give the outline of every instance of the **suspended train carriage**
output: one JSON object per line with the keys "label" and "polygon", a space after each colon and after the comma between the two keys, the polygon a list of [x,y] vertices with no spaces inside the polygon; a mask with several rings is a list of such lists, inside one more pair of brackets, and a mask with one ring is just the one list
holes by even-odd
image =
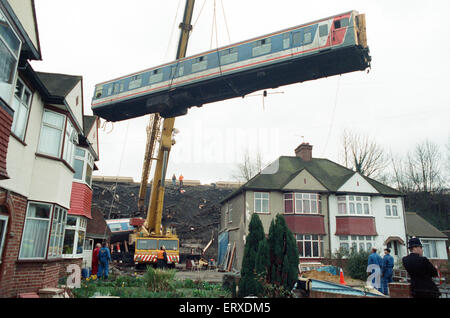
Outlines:
{"label": "suspended train carriage", "polygon": [[110,121],[119,121],[137,117],[152,113],[159,113],[163,117],[174,117],[186,114],[188,108],[237,97],[242,97],[256,91],[356,71],[363,71],[370,67],[371,59],[367,42],[365,23],[365,15],[353,10],[346,13],[323,19],[216,49],[105,82],[96,85],[92,105],[93,114]]}

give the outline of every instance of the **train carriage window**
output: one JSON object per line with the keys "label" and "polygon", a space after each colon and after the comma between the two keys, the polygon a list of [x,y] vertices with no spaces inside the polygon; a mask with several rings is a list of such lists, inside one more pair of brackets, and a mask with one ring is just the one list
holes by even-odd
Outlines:
{"label": "train carriage window", "polygon": [[113,90],[113,94],[118,94],[120,89],[120,85],[119,83],[115,83],[114,86]]}
{"label": "train carriage window", "polygon": [[142,75],[136,75],[131,78],[129,85],[129,90],[135,89],[140,87],[142,83]]}
{"label": "train carriage window", "polygon": [[293,34],[293,45],[295,46],[299,46],[301,43],[301,32],[299,31],[294,33]]}
{"label": "train carriage window", "polygon": [[195,59],[193,64],[192,65],[192,72],[198,72],[206,69],[207,67],[207,56],[202,56],[200,57]]}
{"label": "train carriage window", "polygon": [[238,59],[238,51],[236,47],[228,49],[227,49],[220,52],[220,64],[225,65],[225,64],[229,64],[237,61]]}
{"label": "train carriage window", "polygon": [[305,29],[304,37],[303,41],[303,45],[306,45],[311,43],[312,41],[312,30],[310,29]]}
{"label": "train carriage window", "polygon": [[270,38],[266,38],[266,39],[259,40],[255,42],[254,41],[254,46],[252,50],[252,54],[253,56],[257,56],[269,53],[271,50],[271,40]]}
{"label": "train carriage window", "polygon": [[108,96],[112,94],[113,89],[113,85],[111,83],[108,88],[107,93]]}
{"label": "train carriage window", "polygon": [[151,84],[156,83],[162,81],[163,77],[163,73],[161,69],[157,69],[159,70],[153,70],[151,73],[149,83]]}
{"label": "train carriage window", "polygon": [[322,37],[323,37],[328,35],[328,25],[326,24],[322,25],[320,25],[319,30],[319,36]]}
{"label": "train carriage window", "polygon": [[344,18],[339,20],[334,21],[334,25],[335,29],[337,29],[347,27],[349,26],[349,20],[348,18]]}
{"label": "train carriage window", "polygon": [[171,67],[171,73],[170,78],[172,79],[178,77],[183,76],[184,70],[184,66],[182,65],[178,64],[176,65]]}
{"label": "train carriage window", "polygon": [[96,89],[95,93],[95,97],[98,98],[100,98],[102,96],[103,86],[98,86]]}
{"label": "train carriage window", "polygon": [[283,49],[286,49],[290,47],[290,35],[291,34],[287,33],[283,35]]}

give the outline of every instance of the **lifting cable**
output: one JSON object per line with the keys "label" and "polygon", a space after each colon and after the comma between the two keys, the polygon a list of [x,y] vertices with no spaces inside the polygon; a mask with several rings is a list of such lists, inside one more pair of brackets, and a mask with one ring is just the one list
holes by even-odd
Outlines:
{"label": "lifting cable", "polygon": [[322,153],[322,156],[324,156],[326,150],[330,137],[334,122],[336,109],[337,107],[338,99],[338,95],[340,86],[341,74],[338,78],[337,86],[336,90],[334,106],[332,114],[331,119],[330,125],[327,138],[324,149]]}
{"label": "lifting cable", "polygon": [[164,60],[166,60],[168,56],[169,51],[171,42],[172,42],[173,35],[176,27],[176,23],[180,6],[181,2],[181,0],[179,0],[176,12],[173,23],[170,35],[168,42],[167,48],[164,56]]}
{"label": "lifting cable", "polygon": [[[119,164],[119,169],[117,173],[116,180],[112,197],[112,199],[109,211],[107,220],[109,220],[111,216],[111,213],[113,205],[115,200],[117,187],[118,183],[118,179],[122,165],[124,155],[125,151],[126,142],[128,137],[129,125],[129,121],[127,121],[127,126],[125,136],[125,141],[123,144],[122,152]],[[102,240],[105,241],[105,237],[108,226],[107,223],[104,231],[103,238]]]}

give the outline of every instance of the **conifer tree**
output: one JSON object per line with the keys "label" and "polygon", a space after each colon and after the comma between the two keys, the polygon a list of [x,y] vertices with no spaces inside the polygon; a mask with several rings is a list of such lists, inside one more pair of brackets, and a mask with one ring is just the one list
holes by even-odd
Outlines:
{"label": "conifer tree", "polygon": [[241,278],[239,284],[239,297],[244,297],[250,295],[259,295],[262,291],[261,283],[257,279],[255,268],[260,242],[265,240],[264,229],[261,220],[257,214],[253,214],[249,226],[249,233],[246,239],[246,244],[245,246],[241,269]]}
{"label": "conifer tree", "polygon": [[274,220],[272,220],[269,231],[268,241],[270,252],[270,264],[269,264],[267,281],[270,283],[282,286],[287,290],[291,290],[298,277],[298,251],[295,238],[287,226],[284,218],[282,215],[278,214]]}

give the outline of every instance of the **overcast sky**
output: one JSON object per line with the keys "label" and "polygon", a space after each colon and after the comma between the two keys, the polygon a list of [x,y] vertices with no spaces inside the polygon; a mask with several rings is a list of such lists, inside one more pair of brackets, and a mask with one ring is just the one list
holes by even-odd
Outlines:
{"label": "overcast sky", "polygon": [[[341,133],[345,128],[371,136],[389,151],[402,155],[426,138],[438,144],[443,154],[450,139],[449,123],[450,115],[450,28],[447,21],[450,5],[448,0],[419,1],[405,0],[388,1],[358,0],[325,1],[263,0],[216,0],[217,42],[221,46],[348,11],[355,10],[366,14],[368,43],[372,58],[371,72],[356,72],[270,90],[263,107],[262,99],[259,95],[233,99],[190,109],[187,115],[177,118],[174,126],[181,131],[176,138],[177,144],[172,148],[167,175],[183,173],[185,179],[192,179],[207,183],[224,180],[230,181],[237,162],[241,161],[245,150],[255,153],[259,149],[265,162],[269,163],[282,155],[292,156],[296,147],[303,141],[313,144],[313,156],[338,161]],[[95,84],[174,60],[179,36],[178,24],[182,21],[185,0],[35,0],[40,41],[43,60],[31,63],[35,70],[84,76],[84,110],[87,115],[92,114],[91,103]],[[100,159],[96,175],[133,177],[136,182],[141,179],[148,116],[106,125],[100,132]],[[212,33],[214,10],[214,0],[202,0],[196,0],[193,18],[194,28],[189,41],[187,56],[216,48],[216,32]]]}

